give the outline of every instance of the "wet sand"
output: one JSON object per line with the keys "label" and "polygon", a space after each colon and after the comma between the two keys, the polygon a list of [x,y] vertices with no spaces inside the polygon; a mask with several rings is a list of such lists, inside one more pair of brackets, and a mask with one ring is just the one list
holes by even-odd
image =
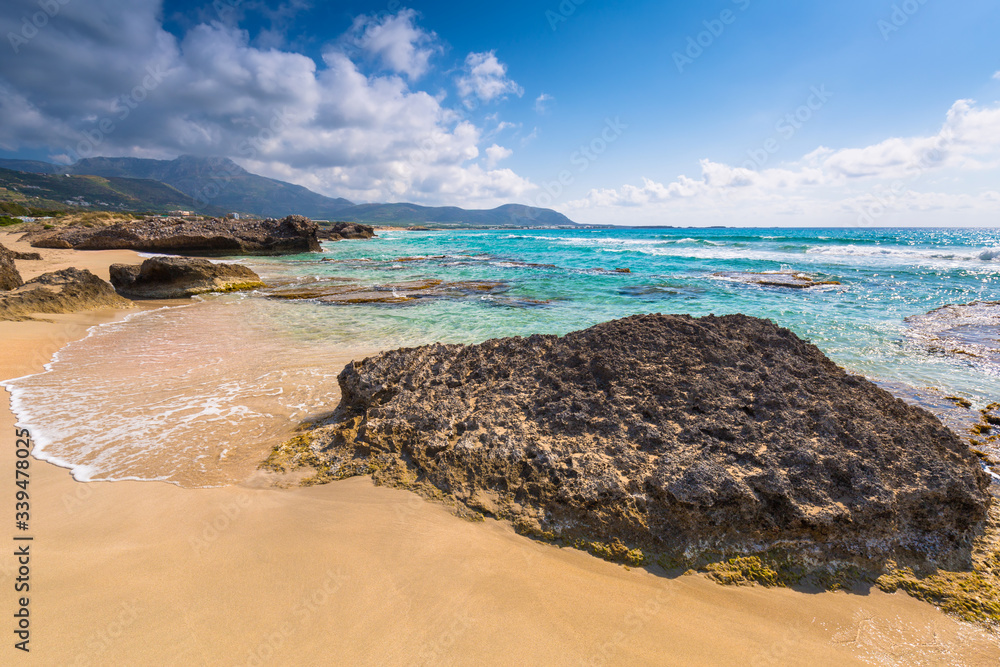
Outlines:
{"label": "wet sand", "polygon": [[[191,490],[154,482],[76,483],[66,470],[32,460],[31,660],[38,664],[100,665],[505,664],[758,664],[997,665],[1000,647],[985,631],[951,620],[931,606],[901,594],[804,593],[783,589],[721,587],[700,576],[669,577],[606,563],[583,553],[530,541],[497,522],[469,523],[409,493],[376,487],[361,478],[308,489],[284,490],[246,485]],[[82,337],[89,326],[122,317],[126,311],[49,316],[52,322],[0,322],[0,376],[7,378],[37,372],[65,342]],[[134,260],[134,253],[44,251],[50,263],[17,262],[26,277],[62,266],[86,267],[105,277],[109,262]],[[14,489],[14,418],[6,408],[0,412],[0,485]],[[10,620],[15,609],[14,558],[4,548],[0,616]],[[1,664],[26,664],[26,656],[14,650],[10,625],[0,651]],[[14,533],[11,523],[1,532],[9,546]]]}

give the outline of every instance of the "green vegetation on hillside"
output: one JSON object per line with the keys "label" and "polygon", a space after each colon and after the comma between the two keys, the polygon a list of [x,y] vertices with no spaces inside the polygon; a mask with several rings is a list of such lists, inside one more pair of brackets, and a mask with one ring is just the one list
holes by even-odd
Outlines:
{"label": "green vegetation on hillside", "polygon": [[232,212],[257,216],[280,218],[293,213],[317,220],[340,220],[369,224],[397,226],[425,225],[491,227],[502,226],[525,227],[570,226],[576,224],[560,213],[547,209],[511,204],[488,210],[468,210],[456,207],[431,207],[402,203],[356,205],[347,199],[326,197],[303,187],[250,173],[229,159],[182,156],[174,160],[99,157],[84,159],[69,167],[33,161],[0,159],[0,166],[42,174],[100,176],[116,187],[116,179],[130,179],[130,194],[137,194],[134,189],[138,178],[165,184],[192,199],[187,205],[172,207],[216,214]]}
{"label": "green vegetation on hillside", "polygon": [[9,215],[38,215],[37,211],[43,211],[49,214],[80,209],[130,211],[139,211],[155,213],[166,213],[173,210],[188,210],[211,213],[217,213],[214,209],[208,210],[191,198],[172,187],[155,181],[123,178],[107,178],[96,176],[46,175],[0,169],[0,212]]}

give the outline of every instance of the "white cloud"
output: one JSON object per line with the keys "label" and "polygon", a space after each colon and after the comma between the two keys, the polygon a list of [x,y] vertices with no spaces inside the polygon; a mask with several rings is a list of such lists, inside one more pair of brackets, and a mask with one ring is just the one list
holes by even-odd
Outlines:
{"label": "white cloud", "polygon": [[534,108],[536,112],[540,114],[544,114],[548,110],[547,103],[554,100],[553,96],[543,93],[535,100]]}
{"label": "white cloud", "polygon": [[[302,184],[324,194],[362,201],[414,201],[418,203],[491,206],[522,198],[536,186],[508,169],[494,169],[488,152],[486,166],[479,163],[481,148],[495,142],[485,139],[483,130],[446,106],[443,97],[413,88],[411,80],[427,70],[432,35],[415,29],[410,11],[357,24],[362,27],[328,49],[320,62],[295,52],[255,47],[246,31],[218,21],[193,26],[180,41],[162,28],[159,0],[137,0],[126,7],[116,0],[64,4],[59,17],[24,46],[20,57],[0,58],[0,148],[9,151],[48,149],[52,158],[96,155],[172,158],[182,154],[230,157],[252,171]],[[21,29],[16,17],[38,8],[34,0],[8,0],[16,6],[0,17],[0,34]],[[381,75],[363,71],[364,52],[392,71]],[[112,130],[99,130],[104,119],[112,123]],[[353,41],[360,34],[367,51]]]}
{"label": "white cloud", "polygon": [[504,147],[494,144],[485,150],[487,157],[486,162],[487,166],[491,168],[495,167],[497,163],[513,155],[513,151]]}
{"label": "white cloud", "polygon": [[440,50],[435,33],[422,30],[415,25],[417,13],[410,9],[403,9],[398,14],[379,17],[371,16],[361,16],[355,19],[352,29],[352,42],[370,56],[378,59],[386,69],[406,75],[411,81],[419,79],[428,71],[430,58]]}
{"label": "white cloud", "polygon": [[1000,212],[1000,206],[992,190],[978,195],[949,189],[941,177],[1000,169],[1000,105],[982,108],[969,100],[959,100],[951,107],[939,132],[930,136],[891,138],[868,147],[833,150],[822,146],[790,165],[758,170],[752,161],[738,167],[702,159],[700,177],[680,176],[669,184],[644,178],[641,185],[625,185],[615,189],[592,189],[584,198],[567,203],[567,208],[580,213],[580,219],[635,221],[638,214],[648,222],[662,222],[665,216],[699,214],[704,219],[734,217],[773,221],[783,215],[797,215],[810,223],[850,224],[855,221],[888,222],[887,213],[906,216],[948,210],[953,216],[938,221],[949,225],[962,218],[976,225]]}
{"label": "white cloud", "polygon": [[1000,71],[998,71],[993,75],[993,79],[1000,80]]}
{"label": "white cloud", "polygon": [[476,53],[469,53],[465,62],[464,74],[457,79],[457,86],[460,95],[470,108],[476,106],[476,100],[486,103],[502,100],[511,94],[521,97],[524,93],[524,89],[514,81],[507,77],[507,66],[498,60],[494,51]]}

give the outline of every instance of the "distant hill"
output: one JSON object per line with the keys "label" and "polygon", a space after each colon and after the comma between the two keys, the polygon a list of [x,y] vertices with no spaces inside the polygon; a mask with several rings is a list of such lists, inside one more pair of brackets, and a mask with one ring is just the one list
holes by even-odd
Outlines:
{"label": "distant hill", "polygon": [[252,174],[228,159],[200,158],[183,156],[171,161],[130,158],[93,158],[81,160],[72,166],[69,173],[119,177],[152,179],[169,185],[197,200],[220,209],[265,217],[282,217],[294,212],[312,218],[327,219],[338,211],[354,205],[346,199],[333,199],[313,192],[303,187]]}
{"label": "distant hill", "polygon": [[93,176],[84,176],[60,174],[39,174],[0,168],[0,198],[25,205],[46,208],[59,208],[78,207],[105,210],[121,210],[160,213],[165,213],[176,210],[188,210],[216,215],[222,211],[211,207],[202,206],[194,199],[172,187],[154,180]]}
{"label": "distant hill", "polygon": [[512,204],[505,205],[489,210],[469,210],[456,207],[426,207],[413,204],[365,204],[351,207],[338,213],[338,219],[351,222],[360,222],[380,224],[433,223],[485,226],[554,226],[577,224],[564,215],[550,209],[544,209]]}
{"label": "distant hill", "polygon": [[42,174],[94,175],[106,178],[145,179],[168,185],[192,199],[186,208],[201,211],[209,208],[215,211],[236,212],[265,217],[280,217],[296,213],[318,220],[338,220],[390,225],[429,223],[493,226],[534,226],[575,225],[573,221],[553,210],[510,204],[490,210],[467,210],[455,207],[428,207],[411,204],[355,204],[343,198],[330,198],[303,187],[250,173],[227,158],[202,158],[182,156],[172,161],[135,158],[88,158],[68,166],[25,160],[0,160],[0,167]]}

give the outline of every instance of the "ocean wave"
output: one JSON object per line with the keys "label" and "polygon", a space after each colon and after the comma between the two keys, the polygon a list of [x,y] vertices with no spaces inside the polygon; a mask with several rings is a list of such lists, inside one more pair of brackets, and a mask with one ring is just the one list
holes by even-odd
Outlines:
{"label": "ocean wave", "polygon": [[264,304],[254,299],[217,300],[133,314],[124,320],[91,328],[86,338],[68,344],[37,374],[3,382],[19,425],[32,431],[36,458],[70,469],[78,481],[156,480],[188,486],[216,486],[240,481],[260,460],[261,447],[282,440],[291,425],[311,415],[309,410],[335,403],[336,377],[344,362],[329,346],[315,345],[284,337],[274,338],[272,329],[257,316]]}
{"label": "ocean wave", "polygon": [[964,262],[991,261],[1000,258],[1000,248],[994,248],[970,252],[966,249],[948,248],[925,248],[921,249],[878,246],[864,247],[853,245],[821,246],[814,246],[806,249],[807,254],[841,257],[877,257],[881,258],[892,257],[929,260],[944,260]]}

